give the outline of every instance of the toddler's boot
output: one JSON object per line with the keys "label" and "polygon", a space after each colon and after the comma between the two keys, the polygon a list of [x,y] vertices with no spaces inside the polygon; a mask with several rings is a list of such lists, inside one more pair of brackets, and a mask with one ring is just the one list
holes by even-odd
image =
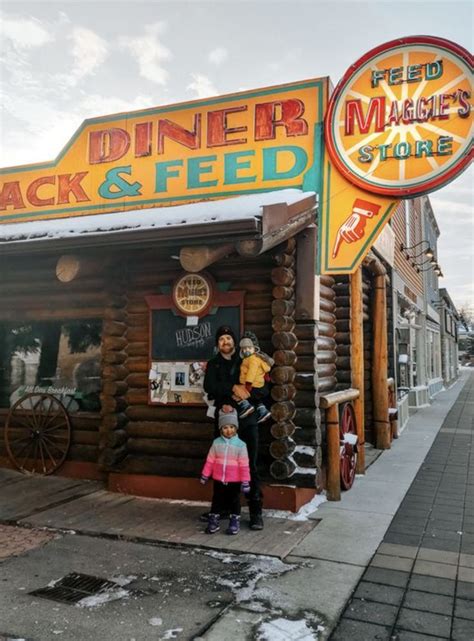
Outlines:
{"label": "toddler's boot", "polygon": [[264,422],[270,418],[271,417],[271,413],[263,403],[260,403],[257,407],[256,409],[257,413],[257,423],[259,424]]}
{"label": "toddler's boot", "polygon": [[240,418],[244,418],[248,416],[254,412],[255,408],[246,400],[241,400],[238,404],[238,417]]}

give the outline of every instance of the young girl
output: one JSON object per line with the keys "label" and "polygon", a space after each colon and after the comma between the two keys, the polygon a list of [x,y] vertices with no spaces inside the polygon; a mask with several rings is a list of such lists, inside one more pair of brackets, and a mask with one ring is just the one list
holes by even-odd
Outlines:
{"label": "young girl", "polygon": [[206,533],[213,534],[220,529],[219,519],[221,512],[230,512],[230,519],[226,534],[237,535],[240,529],[240,493],[241,489],[247,495],[250,490],[250,476],[248,452],[246,444],[237,436],[238,424],[237,412],[233,409],[229,412],[219,411],[218,423],[221,436],[215,439],[209,451],[201,476],[201,483],[205,484],[209,478],[213,478],[214,482],[213,495]]}

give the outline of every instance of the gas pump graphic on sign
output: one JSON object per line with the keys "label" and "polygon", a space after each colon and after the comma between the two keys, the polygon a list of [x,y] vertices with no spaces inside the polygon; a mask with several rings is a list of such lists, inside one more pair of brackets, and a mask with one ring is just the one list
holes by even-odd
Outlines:
{"label": "gas pump graphic on sign", "polygon": [[333,249],[332,258],[336,257],[343,242],[351,243],[359,240],[364,236],[367,219],[371,219],[379,213],[381,206],[359,198],[354,200],[351,213],[349,216],[338,229]]}

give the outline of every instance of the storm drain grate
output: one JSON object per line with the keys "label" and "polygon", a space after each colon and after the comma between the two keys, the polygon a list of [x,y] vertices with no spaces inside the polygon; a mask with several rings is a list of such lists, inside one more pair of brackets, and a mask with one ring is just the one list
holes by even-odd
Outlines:
{"label": "storm drain grate", "polygon": [[87,597],[93,596],[122,587],[117,583],[89,575],[77,573],[71,573],[58,581],[53,585],[30,592],[30,595],[36,596],[63,603],[74,604]]}

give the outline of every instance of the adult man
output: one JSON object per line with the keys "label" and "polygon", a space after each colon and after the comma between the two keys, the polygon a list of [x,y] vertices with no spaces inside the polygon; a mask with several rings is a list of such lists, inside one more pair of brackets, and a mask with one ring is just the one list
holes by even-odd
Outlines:
{"label": "adult man", "polygon": [[[204,382],[204,389],[208,396],[215,404],[217,417],[220,408],[225,412],[231,411],[235,402],[232,398],[233,394],[241,399],[248,399],[249,393],[245,386],[239,384],[239,380],[241,359],[236,349],[236,337],[231,327],[225,325],[218,328],[216,335],[217,355],[208,361]],[[250,485],[251,487],[248,499],[250,519],[250,528],[254,530],[263,530],[262,505],[262,493],[257,468],[258,446],[258,427],[255,412],[245,418],[239,419],[239,436],[246,444],[248,449],[251,479]],[[217,421],[216,423],[216,433],[218,433]]]}

